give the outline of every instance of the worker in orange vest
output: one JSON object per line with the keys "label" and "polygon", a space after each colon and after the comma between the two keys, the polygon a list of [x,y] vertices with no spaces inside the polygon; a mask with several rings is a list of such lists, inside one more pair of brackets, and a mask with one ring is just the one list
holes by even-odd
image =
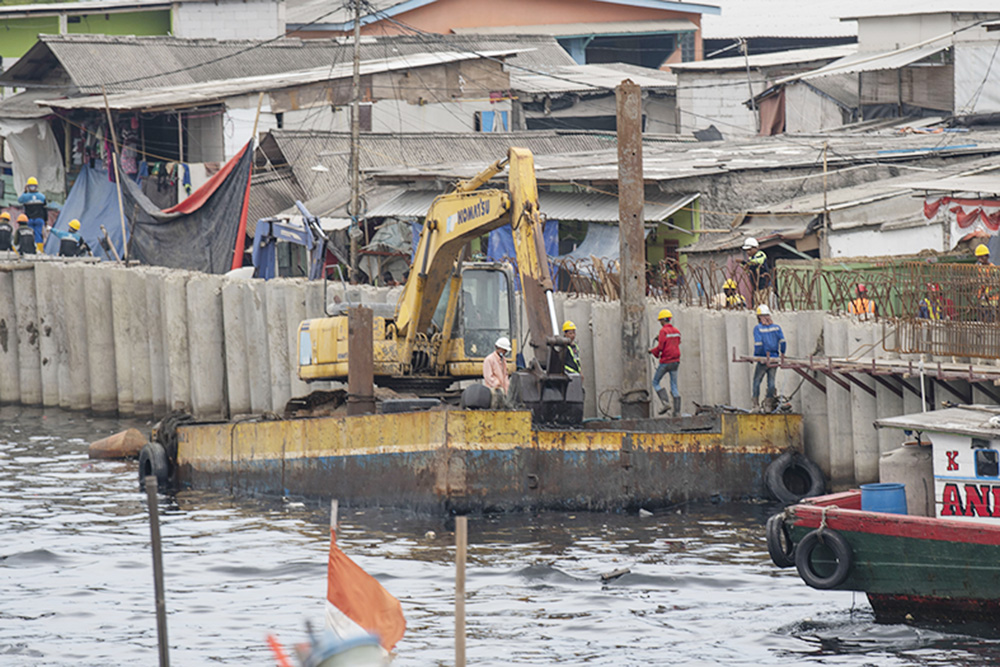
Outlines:
{"label": "worker in orange vest", "polygon": [[849,312],[854,315],[858,315],[863,319],[867,319],[875,316],[879,313],[876,304],[868,297],[867,287],[863,284],[856,285],[856,298],[849,303]]}

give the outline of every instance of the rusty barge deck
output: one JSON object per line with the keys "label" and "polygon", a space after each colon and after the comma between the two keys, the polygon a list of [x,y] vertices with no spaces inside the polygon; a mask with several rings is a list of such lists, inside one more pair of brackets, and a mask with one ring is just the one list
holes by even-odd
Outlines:
{"label": "rusty barge deck", "polygon": [[533,427],[527,411],[465,411],[451,410],[343,417],[322,417],[288,420],[178,425],[175,482],[182,487],[212,488],[250,495],[282,494],[337,499],[354,506],[382,506],[435,511],[502,511],[544,509],[606,510],[642,507],[652,509],[683,501],[715,497],[734,498],[763,496],[765,471],[771,461],[789,448],[801,451],[801,415],[718,414],[675,419],[592,422],[579,429],[548,430]]}

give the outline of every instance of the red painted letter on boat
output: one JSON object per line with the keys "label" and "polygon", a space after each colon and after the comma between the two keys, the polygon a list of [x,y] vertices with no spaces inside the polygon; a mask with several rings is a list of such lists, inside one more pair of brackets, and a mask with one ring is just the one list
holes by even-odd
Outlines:
{"label": "red painted letter on boat", "polygon": [[328,586],[327,597],[329,601],[347,616],[367,631],[378,635],[382,646],[387,650],[391,650],[403,635],[405,631],[405,621],[399,601],[336,546],[335,532],[331,528],[331,542],[328,569]]}
{"label": "red painted letter on boat", "polygon": [[958,487],[954,484],[945,484],[942,494],[942,516],[963,516],[964,513]]}

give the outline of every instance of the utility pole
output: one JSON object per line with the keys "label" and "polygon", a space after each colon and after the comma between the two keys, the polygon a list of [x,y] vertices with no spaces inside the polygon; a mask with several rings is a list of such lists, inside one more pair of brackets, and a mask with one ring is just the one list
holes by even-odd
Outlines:
{"label": "utility pole", "polygon": [[359,253],[358,242],[359,230],[355,225],[361,225],[360,196],[360,172],[359,153],[360,131],[360,37],[361,0],[353,0],[354,8],[353,76],[352,81],[353,103],[352,101],[350,158],[351,180],[351,201],[349,214],[352,219],[352,225],[349,233],[350,243],[350,282],[357,283],[359,275]]}
{"label": "utility pole", "polygon": [[640,86],[627,79],[616,88],[616,115],[617,125],[620,264],[623,379],[621,390],[622,419],[644,419],[649,417],[650,399],[646,338],[644,329],[646,299],[644,213],[644,187],[642,153],[642,111]]}
{"label": "utility pole", "polygon": [[828,188],[827,183],[828,167],[827,169],[828,142],[824,142],[823,153],[823,207],[822,242],[820,246],[820,253],[821,259],[829,258],[831,253],[829,240],[830,228],[828,202]]}

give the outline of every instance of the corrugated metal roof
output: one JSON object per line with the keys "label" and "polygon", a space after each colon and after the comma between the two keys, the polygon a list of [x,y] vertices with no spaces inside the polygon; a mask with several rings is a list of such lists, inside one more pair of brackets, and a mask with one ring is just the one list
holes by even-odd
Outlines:
{"label": "corrugated metal roof", "polygon": [[68,90],[63,89],[35,89],[25,91],[3,99],[0,103],[0,118],[29,119],[43,117],[52,113],[50,109],[36,104],[36,100],[43,99],[50,99],[65,96]]}
{"label": "corrugated metal roof", "polygon": [[518,92],[536,94],[565,92],[612,91],[625,79],[630,79],[644,89],[672,89],[676,87],[676,78],[673,74],[660,70],[622,63],[574,65],[557,68],[551,71],[551,75],[512,69],[510,73],[512,89]]}
{"label": "corrugated metal roof", "polygon": [[145,11],[165,9],[170,9],[173,3],[169,1],[159,0],[97,0],[89,1],[83,1],[10,5],[0,6],[0,19],[6,19],[30,16],[54,16],[62,14],[75,15],[94,13],[116,13],[128,11]]}
{"label": "corrugated metal roof", "polygon": [[924,181],[915,181],[910,184],[911,188],[935,192],[964,193],[978,193],[994,195],[1000,194],[1000,173],[994,173],[963,176],[956,176]]}
{"label": "corrugated metal roof", "polygon": [[[64,73],[61,83],[74,85],[84,94],[100,94],[102,85],[115,92],[190,85],[203,82],[271,75],[351,63],[353,47],[349,40],[314,39],[240,40],[185,39],[161,36],[149,37],[95,35],[39,35],[39,41],[26,54],[0,76],[0,84],[29,88],[47,84]],[[363,39],[360,59],[368,61],[432,52],[522,51],[507,61],[522,67],[556,67],[575,63],[553,38],[544,36],[473,36],[443,35],[433,37],[405,35]]]}
{"label": "corrugated metal roof", "polygon": [[821,68],[804,73],[797,74],[777,80],[775,85],[801,80],[809,80],[834,74],[843,74],[882,70],[897,69],[912,64],[946,49],[951,46],[951,35],[920,46],[915,45],[885,52],[858,52],[840,59]]}
{"label": "corrugated metal roof", "polygon": [[752,69],[839,59],[857,51],[857,44],[841,45],[781,51],[772,53],[752,55],[747,58],[741,56],[682,63],[670,64],[670,69],[681,73],[688,72],[745,70],[748,65]]}
{"label": "corrugated metal roof", "polygon": [[[615,223],[619,222],[619,202],[617,197],[594,193],[582,193],[539,191],[540,210],[550,219],[586,222]],[[369,217],[424,217],[433,201],[442,192],[423,190],[409,190],[368,212]],[[644,207],[644,218],[647,222],[662,221],[698,197],[698,194],[682,194],[670,196],[659,202],[647,201]]]}
{"label": "corrugated metal roof", "polygon": [[[286,12],[286,25],[298,28],[307,23],[313,23],[312,30],[344,30],[351,29],[353,21],[353,9],[348,5],[341,3],[333,10],[330,0],[289,0]],[[697,14],[719,14],[719,9],[715,4],[697,4],[689,2],[675,2],[668,0],[595,0],[596,2],[616,5],[637,6],[649,9]],[[361,21],[363,25],[379,20],[384,16],[391,17],[436,2],[436,0],[375,0],[366,3],[365,11]]]}
{"label": "corrugated metal roof", "polygon": [[557,37],[615,35],[684,33],[697,31],[697,26],[690,21],[677,19],[668,19],[664,20],[620,21],[531,25],[517,25],[453,28],[454,34],[500,34],[523,35],[551,35]]}
{"label": "corrugated metal roof", "polygon": [[[110,95],[106,99],[100,95],[37,102],[54,108],[69,109],[104,109],[106,104],[115,110],[149,110],[218,103],[224,99],[256,92],[276,90],[352,77],[353,63],[342,63],[334,66],[324,66],[298,71],[205,82]],[[359,68],[362,76],[383,72],[405,69],[406,70],[485,57],[496,57],[506,55],[513,51],[503,51],[457,52],[436,51],[361,62]]]}
{"label": "corrugated metal roof", "polygon": [[294,205],[295,200],[302,200],[306,198],[304,192],[297,182],[289,168],[270,171],[257,171],[252,175],[249,199],[247,222],[247,234],[253,236],[257,221],[262,218],[275,216]]}

